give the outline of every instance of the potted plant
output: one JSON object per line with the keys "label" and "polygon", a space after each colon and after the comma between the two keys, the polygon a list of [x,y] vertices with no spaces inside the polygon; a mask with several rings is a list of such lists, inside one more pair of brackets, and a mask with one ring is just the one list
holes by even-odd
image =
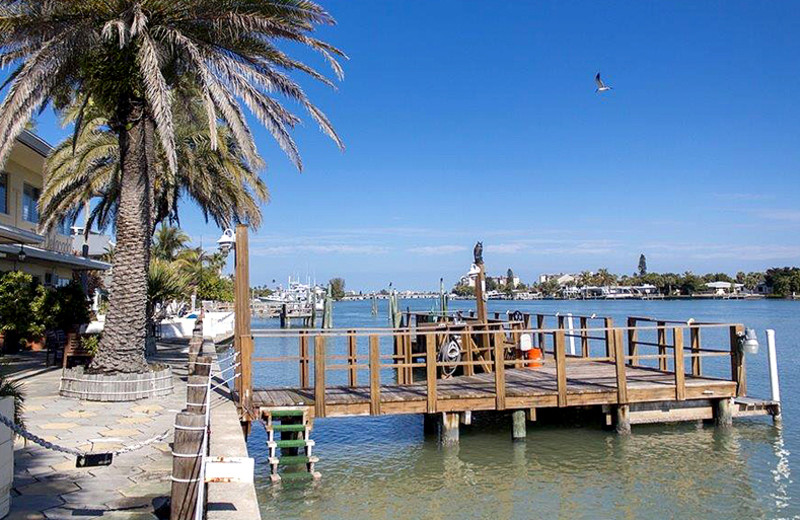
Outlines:
{"label": "potted plant", "polygon": [[[13,446],[13,435],[10,429],[0,425],[0,518],[5,517],[10,509],[10,491],[13,484],[14,469]],[[0,412],[4,417],[11,418],[19,425],[23,426],[22,417],[23,397],[19,383],[10,381],[0,373]]]}
{"label": "potted plant", "polygon": [[68,285],[53,289],[41,286],[36,288],[36,295],[31,304],[32,323],[29,327],[28,345],[36,351],[36,341],[43,336],[46,330],[64,330],[67,334],[77,333],[79,326],[89,321],[89,303],[79,283],[73,281]]}

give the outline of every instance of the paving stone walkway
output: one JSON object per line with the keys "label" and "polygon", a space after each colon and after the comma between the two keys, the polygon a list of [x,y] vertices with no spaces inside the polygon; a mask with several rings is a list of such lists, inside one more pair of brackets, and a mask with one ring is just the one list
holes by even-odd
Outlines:
{"label": "paving stone walkway", "polygon": [[[9,520],[26,519],[74,519],[89,518],[154,519],[170,490],[172,432],[166,439],[133,452],[115,456],[112,466],[77,469],[75,457],[45,449],[32,443],[17,439],[15,449],[15,476]],[[174,392],[169,396],[142,400],[131,403],[100,403],[63,398],[58,395],[61,368],[45,368],[43,353],[29,353],[11,358],[8,367],[15,373],[12,377],[24,382],[26,427],[29,431],[59,445],[98,452],[110,451],[157,436],[173,426],[175,415],[185,405],[186,345],[159,345],[158,362],[170,364],[173,368]]]}

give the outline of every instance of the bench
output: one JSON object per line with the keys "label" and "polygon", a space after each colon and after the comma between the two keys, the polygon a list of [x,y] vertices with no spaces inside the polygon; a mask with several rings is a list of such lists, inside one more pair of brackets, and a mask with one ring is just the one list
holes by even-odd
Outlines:
{"label": "bench", "polygon": [[72,333],[67,333],[67,338],[63,353],[63,368],[68,368],[68,361],[70,357],[85,358],[90,359],[95,355],[87,349],[83,344],[81,340],[81,336],[77,333],[70,332]]}
{"label": "bench", "polygon": [[50,366],[50,355],[53,355],[52,364],[56,364],[60,356],[63,357],[63,350],[67,340],[66,334],[63,330],[57,329],[59,330],[51,330],[47,331],[45,336],[46,356],[46,365]]}

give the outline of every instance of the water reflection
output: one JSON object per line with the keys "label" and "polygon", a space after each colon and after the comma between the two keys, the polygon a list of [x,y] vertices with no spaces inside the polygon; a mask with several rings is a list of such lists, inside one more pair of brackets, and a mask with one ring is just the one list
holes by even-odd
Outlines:
{"label": "water reflection", "polygon": [[636,428],[633,435],[623,436],[593,428],[530,427],[527,443],[511,443],[509,428],[464,427],[459,445],[442,447],[433,438],[423,439],[420,417],[361,419],[360,428],[339,424],[351,419],[326,419],[318,422],[323,480],[315,485],[258,486],[266,515],[278,513],[291,517],[316,518],[324,511],[324,518],[525,518],[544,516],[567,518],[620,518],[711,517],[744,518],[787,516],[791,514],[789,454],[784,446],[781,430],[763,422],[752,422],[725,429],[692,424]]}

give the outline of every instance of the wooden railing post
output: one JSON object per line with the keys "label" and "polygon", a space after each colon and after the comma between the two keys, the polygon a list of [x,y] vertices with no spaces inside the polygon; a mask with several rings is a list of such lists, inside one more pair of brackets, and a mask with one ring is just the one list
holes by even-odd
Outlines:
{"label": "wooden railing post", "polygon": [[355,331],[351,330],[347,332],[348,352],[348,382],[350,387],[354,387],[357,386],[357,336],[355,335]]}
{"label": "wooden railing post", "polygon": [[472,364],[474,356],[473,354],[474,350],[470,327],[466,327],[461,336],[462,349],[464,349],[465,355],[465,359],[467,363],[464,367],[464,375],[469,376],[474,375],[474,367]]}
{"label": "wooden railing post", "polygon": [[[412,344],[410,330],[402,335],[404,346],[404,362],[409,365],[413,362],[412,350]],[[413,367],[407,366],[405,369],[406,373],[405,380],[406,384],[413,384],[414,382]]]}
{"label": "wooden railing post", "polygon": [[700,356],[701,340],[700,327],[691,327],[690,331],[691,351],[693,355],[691,362],[691,370],[692,376],[700,377],[702,373],[702,361]]}
{"label": "wooden railing post", "polygon": [[731,379],[737,383],[736,396],[745,396],[747,391],[746,384],[746,372],[743,353],[741,351],[739,344],[739,335],[745,331],[743,325],[735,325],[730,327],[731,370]]}
{"label": "wooden railing post", "polygon": [[325,397],[325,367],[326,363],[325,356],[325,338],[321,335],[315,336],[314,357],[314,385],[315,407],[315,413],[316,417],[325,417],[326,408]]}
{"label": "wooden railing post", "polygon": [[667,332],[665,326],[665,322],[659,321],[657,324],[657,339],[658,347],[659,361],[659,369],[663,371],[667,371],[666,346],[667,342],[666,338]]}
{"label": "wooden railing post", "polygon": [[538,334],[538,346],[544,355],[545,349],[545,334],[540,330],[544,329],[544,325],[545,317],[541,314],[537,314],[537,328],[540,332]]}
{"label": "wooden railing post", "polygon": [[635,317],[628,317],[627,322],[628,332],[627,330],[628,342],[628,355],[632,357],[628,363],[632,366],[638,366],[638,357],[637,359],[638,347],[637,343],[638,337],[638,332],[636,328],[637,321]]}
{"label": "wooden railing post", "polygon": [[628,404],[628,396],[625,361],[623,347],[623,337],[622,330],[617,329],[613,331],[612,338],[616,371],[617,394],[618,404]]}
{"label": "wooden railing post", "polygon": [[[504,343],[504,334],[501,332],[494,334],[494,372],[495,380],[496,410],[504,410],[506,405],[505,374]],[[487,337],[490,335],[487,332]]]}
{"label": "wooden railing post", "polygon": [[559,407],[563,407],[567,406],[567,385],[566,370],[565,333],[563,329],[554,332],[554,351],[557,385],[557,402]]}
{"label": "wooden railing post", "polygon": [[673,346],[675,385],[675,398],[677,401],[681,401],[685,400],[685,375],[684,352],[684,345],[683,330],[680,326],[673,328]]}
{"label": "wooden railing post", "polygon": [[426,352],[426,357],[427,399],[427,409],[428,413],[436,413],[437,403],[436,387],[437,371],[436,338],[434,333],[427,333],[425,336]]}
{"label": "wooden railing post", "polygon": [[370,382],[370,415],[380,415],[381,411],[380,394],[380,360],[379,337],[376,335],[370,335],[369,340],[369,360]]}
{"label": "wooden railing post", "polygon": [[604,318],[605,336],[606,357],[615,359],[616,351],[613,347],[612,343],[614,342],[613,319],[609,317]]}
{"label": "wooden railing post", "polygon": [[584,316],[580,317],[581,339],[581,354],[583,358],[588,358],[590,354],[589,346],[588,329],[588,318]]}
{"label": "wooden railing post", "polygon": [[309,370],[310,366],[308,336],[306,332],[300,331],[299,335],[300,379],[300,388],[310,388],[310,374]]}

